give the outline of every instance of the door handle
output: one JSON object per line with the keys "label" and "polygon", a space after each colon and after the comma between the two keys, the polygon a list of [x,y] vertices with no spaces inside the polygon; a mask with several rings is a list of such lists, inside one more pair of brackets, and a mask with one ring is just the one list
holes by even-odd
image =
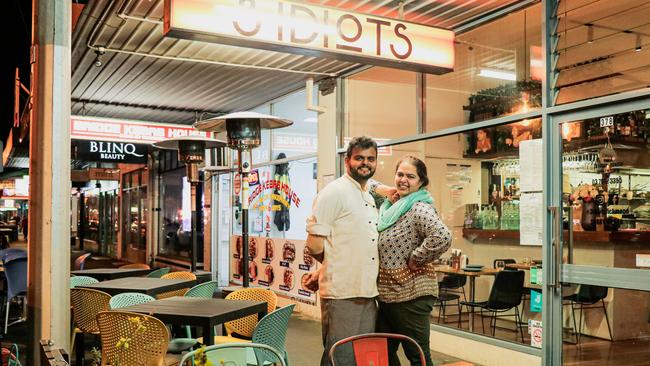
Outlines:
{"label": "door handle", "polygon": [[551,213],[552,248],[554,261],[553,278],[549,281],[547,283],[549,287],[561,288],[560,275],[560,267],[562,263],[561,252],[560,248],[561,242],[562,228],[560,212],[560,208],[557,206],[549,206],[549,210]]}

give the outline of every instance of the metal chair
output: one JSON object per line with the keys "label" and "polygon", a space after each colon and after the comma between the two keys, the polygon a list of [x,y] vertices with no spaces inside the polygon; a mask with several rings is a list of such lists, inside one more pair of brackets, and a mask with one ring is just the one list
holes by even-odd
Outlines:
{"label": "metal chair", "polygon": [[[70,292],[74,323],[78,329],[74,329],[73,338],[71,343],[76,349],[76,361],[78,365],[83,365],[84,351],[83,337],[76,337],[76,333],[82,333],[99,334],[99,327],[97,321],[97,313],[109,310],[111,296],[104,292],[92,289],[76,288],[72,288]],[[76,339],[78,344],[75,344],[75,337]]]}
{"label": "metal chair", "polygon": [[146,264],[142,263],[133,263],[129,264],[123,265],[118,268],[122,269],[150,269],[150,266]]}
{"label": "metal chair", "polygon": [[[523,342],[524,338],[522,325],[518,307],[521,303],[524,283],[524,271],[502,271],[497,274],[493,284],[487,301],[478,302],[464,301],[460,304],[470,307],[480,307],[482,316],[484,311],[492,312],[491,326],[492,324],[492,336],[495,335],[497,313],[504,313],[514,308],[516,325],[519,328]],[[484,334],[485,332],[483,318],[481,318],[481,323]],[[512,316],[507,313],[500,316]],[[458,328],[461,326],[459,317]]]}
{"label": "metal chair", "polygon": [[141,293],[127,292],[118,294],[112,297],[109,302],[110,309],[113,310],[126,307],[145,303],[156,300],[152,296]]}
{"label": "metal chair", "polygon": [[516,262],[516,260],[512,258],[506,258],[504,259],[494,259],[493,264],[493,268],[495,269],[497,268],[496,263],[497,265],[497,261],[503,261],[504,264],[515,264]]}
{"label": "metal chair", "polygon": [[170,335],[164,324],[159,320],[149,315],[120,311],[102,311],[97,314],[97,323],[99,328],[102,350],[101,365],[133,365],[166,366],[165,362]]}
{"label": "metal chair", "polygon": [[356,366],[389,366],[388,351],[388,340],[392,339],[404,342],[408,342],[416,347],[419,352],[421,366],[426,364],[425,356],[419,344],[408,336],[398,334],[382,333],[369,333],[350,337],[337,341],[331,348],[329,352],[329,359],[332,366],[336,366],[335,355],[336,350],[343,345],[351,343],[354,354]]}
{"label": "metal chair", "polygon": [[170,269],[169,267],[162,267],[164,268],[160,268],[153,271],[148,274],[147,277],[152,278],[160,278],[164,275],[168,273],[169,273]]}
{"label": "metal chair", "polygon": [[448,274],[438,283],[439,289],[439,294],[436,300],[439,303],[434,306],[440,306],[440,309],[438,317],[438,324],[441,319],[445,317],[446,303],[452,301],[458,301],[458,315],[460,318],[461,314],[460,296],[462,293],[464,301],[466,301],[464,286],[466,285],[467,277],[462,275]]}
{"label": "metal chair", "polygon": [[[216,343],[239,341],[240,338],[232,337],[233,333],[239,337],[251,338],[258,322],[257,315],[252,315],[225,323],[224,326],[227,336],[217,336],[215,342]],[[267,312],[270,313],[274,311],[277,305],[277,295],[271,290],[260,288],[241,288],[227,295],[225,299],[238,300],[244,300],[266,302],[267,304]]]}
{"label": "metal chair", "polygon": [[184,296],[189,297],[212,298],[216,289],[218,285],[218,281],[209,281],[204,283],[196,285],[186,292]]}
{"label": "metal chair", "polygon": [[92,277],[88,276],[73,276],[75,277],[70,277],[70,289],[80,286],[97,283],[99,282],[98,280]]}
{"label": "metal chair", "polygon": [[[162,279],[179,279],[192,280],[196,280],[196,277],[194,273],[183,271],[174,272],[168,273],[160,277]],[[191,288],[182,288],[182,289],[170,291],[158,294],[156,297],[158,299],[162,299],[175,296],[184,296],[185,294]]]}
{"label": "metal chair", "polygon": [[222,365],[227,366],[249,366],[248,359],[250,359],[250,351],[263,351],[272,355],[279,362],[281,366],[286,366],[283,356],[279,351],[267,345],[258,343],[231,343],[209,346],[185,354],[181,360],[178,366],[194,366],[193,358],[198,358],[202,360],[204,364],[209,361],[216,366]]}
{"label": "metal chair", "polygon": [[91,253],[85,253],[76,258],[74,262],[74,269],[77,270],[82,270],[84,269],[86,260],[91,256]]}
{"label": "metal chair", "polygon": [[6,309],[4,332],[6,335],[8,326],[27,320],[23,317],[9,324],[9,313],[11,301],[17,297],[22,298],[23,304],[23,313],[26,314],[27,275],[27,258],[25,257],[4,262],[4,270],[7,284]]}
{"label": "metal chair", "polygon": [[[579,288],[578,292],[564,297],[563,300],[569,301],[567,305],[571,306],[574,328],[574,332],[576,339],[576,344],[579,345],[583,327],[583,309],[595,309],[602,308],[608,329],[610,340],[613,340],[611,329],[604,300],[608,295],[609,287],[582,284]],[[579,331],[576,325],[575,312],[576,308],[580,310],[580,326]],[[600,305],[595,305],[600,302]]]}
{"label": "metal chair", "polygon": [[[289,365],[287,352],[285,346],[288,323],[294,308],[296,304],[292,304],[276,310],[268,314],[260,320],[253,332],[252,339],[252,343],[258,343],[267,345],[278,351],[287,365]],[[267,361],[271,363],[277,362],[277,356],[264,350],[254,350],[257,364],[261,366]],[[236,342],[247,342],[243,339],[238,339],[234,337],[229,337]],[[234,342],[219,342],[215,341],[216,344],[232,343]]]}

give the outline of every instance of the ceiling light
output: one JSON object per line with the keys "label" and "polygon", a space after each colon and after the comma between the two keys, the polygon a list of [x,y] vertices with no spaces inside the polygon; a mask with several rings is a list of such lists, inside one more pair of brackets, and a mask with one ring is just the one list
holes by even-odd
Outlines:
{"label": "ceiling light", "polygon": [[635,50],[636,52],[640,52],[642,49],[641,35],[640,34],[636,34],[636,43]]}
{"label": "ceiling light", "polygon": [[99,67],[103,66],[103,61],[102,63],[101,56],[103,56],[105,53],[104,49],[105,48],[101,47],[94,51],[96,55],[96,57],[94,61],[94,65],[95,67]]}
{"label": "ceiling light", "polygon": [[587,31],[588,31],[587,39],[587,43],[591,44],[594,40],[594,35],[593,24],[587,23],[589,24],[584,24],[588,27]]}
{"label": "ceiling light", "polygon": [[482,68],[479,73],[478,75],[480,76],[492,78],[505,80],[516,81],[516,76],[514,72],[502,70],[494,69],[488,69]]}

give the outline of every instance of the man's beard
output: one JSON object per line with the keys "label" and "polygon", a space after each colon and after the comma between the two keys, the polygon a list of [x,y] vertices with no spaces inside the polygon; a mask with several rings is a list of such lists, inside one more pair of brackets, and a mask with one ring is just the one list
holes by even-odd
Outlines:
{"label": "man's beard", "polygon": [[[362,166],[356,169],[352,168],[350,170],[350,175],[355,181],[366,180],[367,180],[373,176],[375,172],[376,171],[367,166]],[[359,172],[359,169],[365,168],[364,167],[368,169],[369,172],[367,174],[363,174]]]}

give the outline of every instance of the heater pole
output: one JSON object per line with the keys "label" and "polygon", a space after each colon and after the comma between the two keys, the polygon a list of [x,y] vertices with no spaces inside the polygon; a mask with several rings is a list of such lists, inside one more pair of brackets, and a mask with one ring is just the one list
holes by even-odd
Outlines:
{"label": "heater pole", "polygon": [[191,185],[191,230],[192,234],[191,247],[191,272],[196,272],[197,268],[197,232],[198,228],[197,205],[196,193],[197,189],[197,183],[191,182],[190,187]]}
{"label": "heater pole", "polygon": [[243,255],[243,287],[249,287],[249,243],[248,220],[248,209],[249,191],[248,172],[244,170],[242,173],[242,233]]}

